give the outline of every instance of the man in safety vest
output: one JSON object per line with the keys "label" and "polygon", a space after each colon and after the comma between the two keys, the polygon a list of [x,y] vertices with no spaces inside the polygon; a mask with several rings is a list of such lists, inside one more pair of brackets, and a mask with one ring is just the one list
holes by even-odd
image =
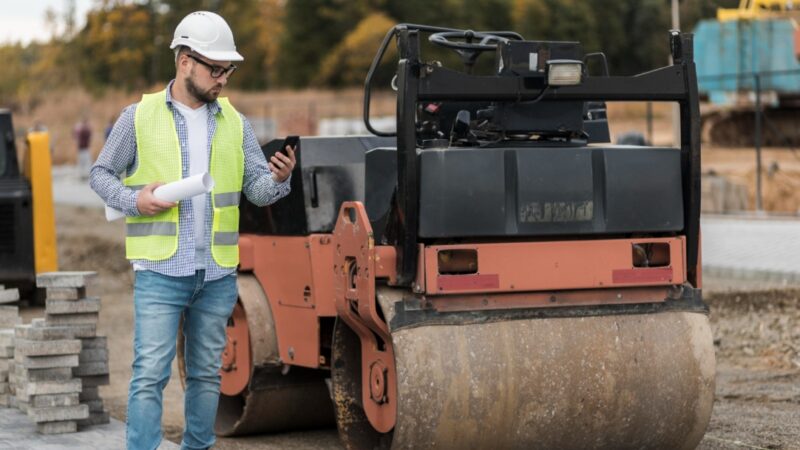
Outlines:
{"label": "man in safety vest", "polygon": [[[132,262],[135,273],[134,296],[135,325],[134,356],[127,409],[127,444],[129,449],[155,449],[161,440],[162,392],[169,379],[171,363],[176,353],[176,338],[182,315],[184,320],[186,381],[183,449],[207,449],[215,443],[213,429],[219,396],[221,356],[226,340],[226,323],[238,298],[235,271],[239,261],[238,246],[239,202],[241,192],[255,205],[268,205],[290,193],[289,177],[295,165],[294,149],[286,147],[287,156],[277,152],[267,163],[249,123],[225,98],[218,96],[237,67],[231,62],[244,60],[236,50],[232,30],[221,16],[202,10],[188,15],[177,26],[171,46],[175,53],[176,75],[163,91],[144,95],[140,102],[126,108],[114,126],[100,156],[91,171],[91,186],[108,205],[126,213],[126,256]],[[209,171],[215,183],[212,191],[177,203],[159,200],[152,193],[157,186]],[[127,174],[121,182],[118,177],[123,171]]]}

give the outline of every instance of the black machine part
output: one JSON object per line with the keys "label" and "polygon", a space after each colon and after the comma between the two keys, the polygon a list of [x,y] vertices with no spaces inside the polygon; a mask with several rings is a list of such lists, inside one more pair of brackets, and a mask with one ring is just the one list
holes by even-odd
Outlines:
{"label": "black machine part", "polygon": [[0,110],[0,284],[22,287],[30,287],[35,281],[33,230],[32,193],[29,182],[20,174],[17,157],[11,113],[7,110]]}

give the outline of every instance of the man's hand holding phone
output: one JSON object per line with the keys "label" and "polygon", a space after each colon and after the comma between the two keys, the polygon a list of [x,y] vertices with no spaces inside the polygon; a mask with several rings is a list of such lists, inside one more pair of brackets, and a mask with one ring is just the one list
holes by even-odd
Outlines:
{"label": "man's hand holding phone", "polygon": [[299,136],[288,136],[284,141],[280,148],[270,159],[268,165],[272,173],[273,180],[280,183],[284,181],[288,178],[295,166],[296,162],[295,151],[299,142]]}

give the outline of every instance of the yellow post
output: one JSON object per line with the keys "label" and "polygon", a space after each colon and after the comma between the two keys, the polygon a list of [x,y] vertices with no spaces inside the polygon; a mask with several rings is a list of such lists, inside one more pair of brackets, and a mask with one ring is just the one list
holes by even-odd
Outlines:
{"label": "yellow post", "polygon": [[45,132],[30,132],[27,136],[28,149],[24,161],[24,174],[31,184],[33,209],[33,226],[35,269],[36,273],[58,271],[56,236],[52,184],[51,160],[49,140],[49,134]]}

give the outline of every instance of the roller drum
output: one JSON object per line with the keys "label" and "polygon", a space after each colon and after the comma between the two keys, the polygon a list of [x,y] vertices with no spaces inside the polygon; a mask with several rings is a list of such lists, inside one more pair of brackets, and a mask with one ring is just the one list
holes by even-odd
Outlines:
{"label": "roller drum", "polygon": [[715,358],[708,316],[694,312],[662,312],[658,313],[567,318],[542,318],[459,325],[431,325],[392,331],[398,378],[398,411],[391,449],[431,448],[444,449],[627,449],[691,449],[698,445],[710,420],[714,390]]}

